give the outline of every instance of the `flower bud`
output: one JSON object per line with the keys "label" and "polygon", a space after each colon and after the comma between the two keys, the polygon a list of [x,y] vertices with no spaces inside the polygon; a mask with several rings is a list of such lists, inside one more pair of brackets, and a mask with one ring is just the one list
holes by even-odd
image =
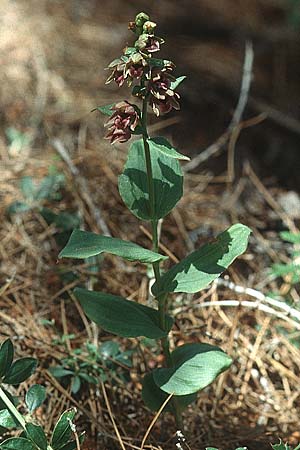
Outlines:
{"label": "flower bud", "polygon": [[156,28],[157,24],[151,21],[146,21],[143,26],[143,31],[144,33],[153,34],[154,29]]}
{"label": "flower bud", "polygon": [[137,15],[135,19],[135,25],[138,27],[143,27],[144,23],[150,20],[150,18],[146,13],[142,12],[138,14]]}

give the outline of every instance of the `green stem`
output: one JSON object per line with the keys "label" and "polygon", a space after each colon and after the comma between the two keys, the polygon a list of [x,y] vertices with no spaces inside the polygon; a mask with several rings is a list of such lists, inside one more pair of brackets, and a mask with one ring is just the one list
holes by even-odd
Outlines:
{"label": "green stem", "polygon": [[[147,176],[147,182],[149,197],[149,203],[150,217],[154,218],[155,210],[155,196],[153,176],[149,143],[148,144],[147,119],[147,97],[143,99],[142,117],[143,139]],[[167,296],[165,293],[164,295],[157,297],[158,305],[160,328],[166,330]],[[158,252],[159,248],[158,225],[158,219],[151,219],[152,233],[152,248],[154,252]],[[170,351],[169,339],[166,335],[161,341],[162,349],[168,366],[172,367],[173,363]],[[177,427],[179,430],[183,430],[182,417],[178,405],[177,399],[173,397],[172,401],[174,408],[174,413]],[[159,262],[154,262],[152,265],[157,284],[159,285],[161,278]],[[143,82],[140,84],[143,86]]]}
{"label": "green stem", "polygon": [[24,430],[26,430],[26,423],[23,417],[16,408],[7,396],[1,387],[0,388],[0,398],[5,404],[7,408]]}

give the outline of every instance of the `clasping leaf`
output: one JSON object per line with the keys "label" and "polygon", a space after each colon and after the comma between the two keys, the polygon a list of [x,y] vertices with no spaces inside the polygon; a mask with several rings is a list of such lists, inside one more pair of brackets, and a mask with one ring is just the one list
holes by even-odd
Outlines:
{"label": "clasping leaf", "polygon": [[235,224],[218,236],[216,240],[203,246],[189,255],[164,274],[159,283],[155,283],[152,288],[153,294],[157,297],[165,293],[174,292],[195,293],[205,288],[225,271],[234,260],[246,250],[249,236],[251,231],[248,227],[241,224]]}
{"label": "clasping leaf", "polygon": [[73,232],[66,246],[60,253],[59,258],[67,257],[70,258],[86,258],[101,254],[101,253],[106,252],[114,255],[119,256],[131,261],[137,260],[144,263],[151,263],[167,259],[167,257],[144,248],[134,243],[115,238],[100,235],[90,232],[83,231],[76,229]]}
{"label": "clasping leaf", "polygon": [[173,324],[171,317],[167,316],[167,330],[162,330],[159,325],[159,314],[157,310],[120,297],[105,293],[90,291],[80,288],[75,288],[74,293],[79,301],[84,311],[89,318],[103,328],[104,330],[123,337],[134,337],[143,336],[154,339],[158,339],[167,336],[170,329]]}
{"label": "clasping leaf", "polygon": [[177,396],[192,394],[204,388],[215,380],[218,375],[230,367],[232,361],[230,357],[218,347],[207,344],[193,343],[191,344],[186,344],[175,349],[171,355],[174,365],[172,368],[160,368],[153,371],[153,378],[156,385],[165,392],[169,394],[179,395]]}

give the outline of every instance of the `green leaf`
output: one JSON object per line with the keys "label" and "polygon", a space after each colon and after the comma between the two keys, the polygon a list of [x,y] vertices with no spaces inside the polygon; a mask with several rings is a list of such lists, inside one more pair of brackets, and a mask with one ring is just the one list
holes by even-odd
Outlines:
{"label": "green leaf", "polygon": [[35,199],[38,200],[46,200],[44,199],[53,200],[51,199],[56,200],[57,198],[57,192],[63,187],[65,182],[65,178],[63,174],[56,174],[54,175],[49,175],[42,180],[39,186],[35,195]]}
{"label": "green leaf", "polygon": [[120,352],[120,348],[118,343],[114,341],[106,341],[99,346],[99,353],[104,360],[111,358],[115,358],[119,353]]}
{"label": "green leaf", "polygon": [[55,450],[61,450],[65,444],[67,444],[70,439],[72,435],[72,431],[70,425],[70,421],[72,422],[77,411],[73,408],[64,412],[61,416],[56,424],[52,435],[51,442],[51,447]]}
{"label": "green leaf", "polygon": [[79,377],[79,376],[76,375],[74,378],[72,378],[71,390],[73,394],[79,393],[78,392],[80,389],[81,385],[81,381]]}
{"label": "green leaf", "polygon": [[163,331],[159,325],[159,314],[157,310],[151,308],[123,298],[106,293],[89,291],[81,288],[76,288],[74,292],[88,318],[96,323],[106,331],[124,337],[133,337],[144,336],[155,339],[158,339],[166,336],[173,323],[172,319],[168,316],[168,331]]}
{"label": "green leaf", "polygon": [[2,344],[0,350],[0,378],[6,375],[12,364],[14,354],[14,350],[13,345],[10,339],[6,339]]}
{"label": "green leaf", "polygon": [[74,371],[68,370],[70,369],[66,369],[63,367],[58,366],[56,367],[52,367],[48,369],[51,374],[56,378],[61,378],[67,376],[74,375]]}
{"label": "green leaf", "polygon": [[47,439],[43,429],[41,426],[33,424],[34,423],[27,423],[26,425],[26,429],[27,437],[30,438],[37,447],[42,450],[47,450]]}
{"label": "green leaf", "polygon": [[0,448],[0,450],[36,450],[36,446],[29,440],[25,438],[19,437],[17,438],[10,438],[1,443]]}
{"label": "green leaf", "polygon": [[[144,402],[148,408],[152,411],[158,411],[167,398],[168,394],[161,390],[155,383],[153,379],[153,372],[152,372],[145,375],[143,379],[142,386],[142,397]],[[173,396],[172,399],[168,402],[163,411],[166,412],[170,412],[174,413],[174,407],[171,400],[175,399],[179,408],[179,411],[183,411],[187,406],[196,400],[198,394],[194,393],[189,395],[177,396]]]}
{"label": "green leaf", "polygon": [[99,106],[93,109],[92,112],[97,110],[104,114],[105,115],[111,116],[114,112],[115,111],[111,109],[114,105],[115,107],[115,103],[112,103],[112,104],[101,106]]}
{"label": "green leaf", "polygon": [[25,397],[25,401],[28,409],[30,413],[31,413],[39,407],[43,403],[46,398],[46,389],[43,385],[35,384],[30,387],[27,392]]}
{"label": "green leaf", "polygon": [[154,188],[154,215],[151,217],[150,211],[148,186],[144,152],[143,140],[139,140],[132,143],[129,151],[123,174],[119,178],[119,188],[120,194],[124,202],[133,214],[137,217],[144,220],[157,220],[167,215],[181,198],[183,193],[183,177],[179,162],[175,159],[166,156],[153,147],[150,152],[152,168]]}
{"label": "green leaf", "polygon": [[20,184],[20,188],[22,192],[24,199],[31,201],[34,200],[36,191],[36,187],[31,176],[26,176],[22,178]]}
{"label": "green leaf", "polygon": [[203,344],[193,343],[191,344],[186,344],[175,349],[172,353],[172,359],[174,364],[174,368],[160,368],[153,371],[153,377],[155,384],[168,394],[173,393],[176,395],[186,395],[194,393],[204,388],[214,381],[217,376],[230,367],[232,361],[230,357],[219,348],[208,344]]}
{"label": "green leaf", "polygon": [[280,442],[277,444],[272,445],[271,443],[271,447],[274,449],[272,450],[291,450],[291,448],[287,443],[283,443],[280,438]]}
{"label": "green leaf", "polygon": [[215,241],[207,244],[192,253],[174,266],[162,276],[160,283],[155,282],[151,290],[156,297],[168,292],[174,292],[195,293],[208,286],[214,280],[220,276],[236,258],[246,250],[249,236],[251,232],[249,228],[241,224],[235,224],[219,235]]}
{"label": "green leaf", "polygon": [[0,410],[0,427],[9,428],[16,428],[18,427],[18,423],[16,422],[14,418],[11,414],[7,409],[2,409],[4,410]]}
{"label": "green leaf", "polygon": [[27,357],[15,361],[10,368],[2,382],[4,383],[14,385],[16,385],[24,381],[32,375],[36,369],[37,365],[37,360],[33,358]]}
{"label": "green leaf", "polygon": [[177,78],[176,79],[176,80],[172,82],[171,81],[171,85],[170,87],[173,91],[174,90],[186,79],[186,76],[181,76]]}
{"label": "green leaf", "polygon": [[19,214],[27,212],[31,210],[31,206],[24,202],[18,201],[14,201],[9,205],[7,209],[7,213],[10,215],[17,214]]}
{"label": "green leaf", "polygon": [[149,146],[152,153],[153,149],[161,153],[170,158],[172,158],[182,160],[189,160],[191,159],[187,156],[183,155],[175,150],[169,142],[163,137],[157,137],[149,139],[148,140]]}
{"label": "green leaf", "polygon": [[287,231],[282,231],[284,232],[280,232],[279,234],[282,240],[295,244],[299,244],[300,242],[300,233],[294,233]]}
{"label": "green leaf", "polygon": [[131,242],[122,240],[115,238],[104,236],[89,232],[78,230],[74,230],[65,248],[59,253],[59,258],[67,257],[72,258],[86,258],[97,255],[105,252],[122,257],[131,261],[137,260],[146,263],[151,263],[167,259],[166,257],[151,251]]}

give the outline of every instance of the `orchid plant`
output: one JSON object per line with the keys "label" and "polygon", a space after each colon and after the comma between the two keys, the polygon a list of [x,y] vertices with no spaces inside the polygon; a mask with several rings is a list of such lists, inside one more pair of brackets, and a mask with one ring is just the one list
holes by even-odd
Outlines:
{"label": "orchid plant", "polygon": [[125,204],[137,218],[149,222],[152,233],[152,249],[147,249],[131,242],[76,229],[58,257],[87,258],[106,252],[133,261],[152,265],[155,281],[150,291],[156,302],[156,308],[104,292],[96,292],[81,288],[75,288],[74,293],[88,318],[106,331],[127,338],[145,337],[160,340],[165,365],[145,373],[142,384],[142,396],[150,410],[157,411],[164,405],[164,410],[174,413],[178,429],[182,429],[181,414],[185,407],[195,400],[198,392],[213,382],[218,375],[230,367],[232,360],[221,348],[202,342],[191,342],[171,349],[169,335],[174,324],[170,294],[179,293],[196,293],[205,288],[219,276],[246,248],[250,232],[249,228],[241,224],[235,224],[217,236],[215,240],[194,251],[172,267],[166,266],[168,257],[160,253],[158,224],[172,210],[183,195],[183,176],[179,160],[190,159],[180,153],[163,137],[150,137],[147,129],[148,113],[151,109],[157,117],[180,109],[179,101],[180,97],[176,90],[184,80],[186,76],[174,77],[175,66],[173,62],[155,57],[164,41],[156,35],[156,24],[144,13],[139,13],[129,27],[135,37],[134,45],[125,47],[122,55],[108,66],[111,71],[106,83],[115,82],[118,87],[128,84],[137,103],[124,100],[118,103],[96,108],[109,117],[105,125],[107,132],[106,138],[113,144],[126,142],[134,135],[140,135],[139,139],[133,141],[129,149],[127,161],[119,180],[119,192]]}

